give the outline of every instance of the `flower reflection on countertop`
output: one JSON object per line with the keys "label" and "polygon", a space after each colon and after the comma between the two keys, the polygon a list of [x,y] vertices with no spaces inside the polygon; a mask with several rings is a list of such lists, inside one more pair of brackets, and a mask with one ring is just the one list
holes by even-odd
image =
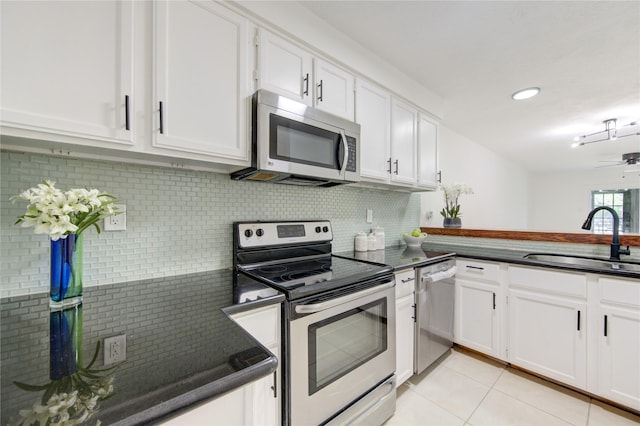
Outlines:
{"label": "flower reflection on countertop", "polygon": [[82,368],[82,304],[71,308],[50,312],[50,346],[49,361],[50,369],[49,376],[52,381],[43,385],[34,385],[16,381],[12,382],[21,390],[32,392],[43,392],[39,402],[34,403],[31,408],[19,410],[19,419],[10,421],[9,425],[78,425],[90,419],[99,409],[99,402],[109,398],[114,394],[113,374],[120,365],[99,369],[94,367],[100,351],[100,341],[96,342],[94,354],[88,365]]}

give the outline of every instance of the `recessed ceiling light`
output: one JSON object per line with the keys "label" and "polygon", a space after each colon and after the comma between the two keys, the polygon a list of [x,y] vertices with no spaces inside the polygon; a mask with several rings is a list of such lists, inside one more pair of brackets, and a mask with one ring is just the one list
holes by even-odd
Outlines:
{"label": "recessed ceiling light", "polygon": [[517,100],[522,100],[530,98],[537,95],[540,92],[540,88],[536,87],[531,87],[521,90],[520,90],[512,94],[512,99]]}

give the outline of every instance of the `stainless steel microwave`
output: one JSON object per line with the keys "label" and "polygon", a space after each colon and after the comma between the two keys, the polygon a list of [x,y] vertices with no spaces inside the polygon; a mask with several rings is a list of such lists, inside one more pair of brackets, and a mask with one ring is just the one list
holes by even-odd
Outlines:
{"label": "stainless steel microwave", "polygon": [[326,187],[342,184],[358,182],[360,178],[359,150],[360,146],[360,125],[355,123],[265,90],[259,90],[252,96],[252,127],[251,166],[231,174],[231,179]]}

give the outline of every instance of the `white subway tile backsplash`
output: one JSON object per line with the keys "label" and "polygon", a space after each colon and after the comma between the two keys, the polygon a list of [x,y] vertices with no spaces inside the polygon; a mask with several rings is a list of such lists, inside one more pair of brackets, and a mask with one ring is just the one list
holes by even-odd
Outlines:
{"label": "white subway tile backsplash", "polygon": [[46,236],[33,234],[33,229],[14,226],[15,219],[25,211],[25,203],[12,204],[8,198],[47,179],[56,181],[59,188],[86,187],[99,189],[117,196],[120,202],[127,205],[127,230],[114,232],[88,230],[85,234],[84,263],[84,286],[92,286],[214,270],[232,266],[232,222],[243,220],[284,220],[331,219],[334,232],[334,252],[351,250],[356,232],[369,230],[372,225],[365,222],[366,208],[373,208],[375,223],[385,228],[388,246],[399,243],[401,233],[416,227],[419,221],[419,195],[346,186],[331,188],[303,188],[291,186],[232,181],[228,175],[205,172],[2,151],[1,155],[0,208],[0,293],[2,297],[47,291],[49,275],[49,243]]}

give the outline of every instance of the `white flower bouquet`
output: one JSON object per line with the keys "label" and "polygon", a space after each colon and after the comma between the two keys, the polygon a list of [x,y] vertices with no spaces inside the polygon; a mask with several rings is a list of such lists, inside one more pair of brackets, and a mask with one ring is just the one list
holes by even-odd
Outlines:
{"label": "white flower bouquet", "polygon": [[70,234],[80,234],[89,227],[94,226],[100,234],[100,228],[97,222],[102,219],[119,213],[113,207],[116,198],[108,194],[101,193],[96,189],[71,189],[67,191],[63,191],[55,187],[55,182],[48,180],[11,198],[12,203],[23,199],[29,202],[26,213],[18,217],[16,224],[20,223],[22,227],[34,227],[35,234],[48,234],[53,242]]}
{"label": "white flower bouquet", "polygon": [[473,189],[465,184],[452,184],[448,185],[441,185],[441,190],[443,191],[445,200],[445,208],[442,209],[440,213],[445,219],[450,218],[459,218],[460,214],[460,210],[459,197],[463,194],[473,194]]}

